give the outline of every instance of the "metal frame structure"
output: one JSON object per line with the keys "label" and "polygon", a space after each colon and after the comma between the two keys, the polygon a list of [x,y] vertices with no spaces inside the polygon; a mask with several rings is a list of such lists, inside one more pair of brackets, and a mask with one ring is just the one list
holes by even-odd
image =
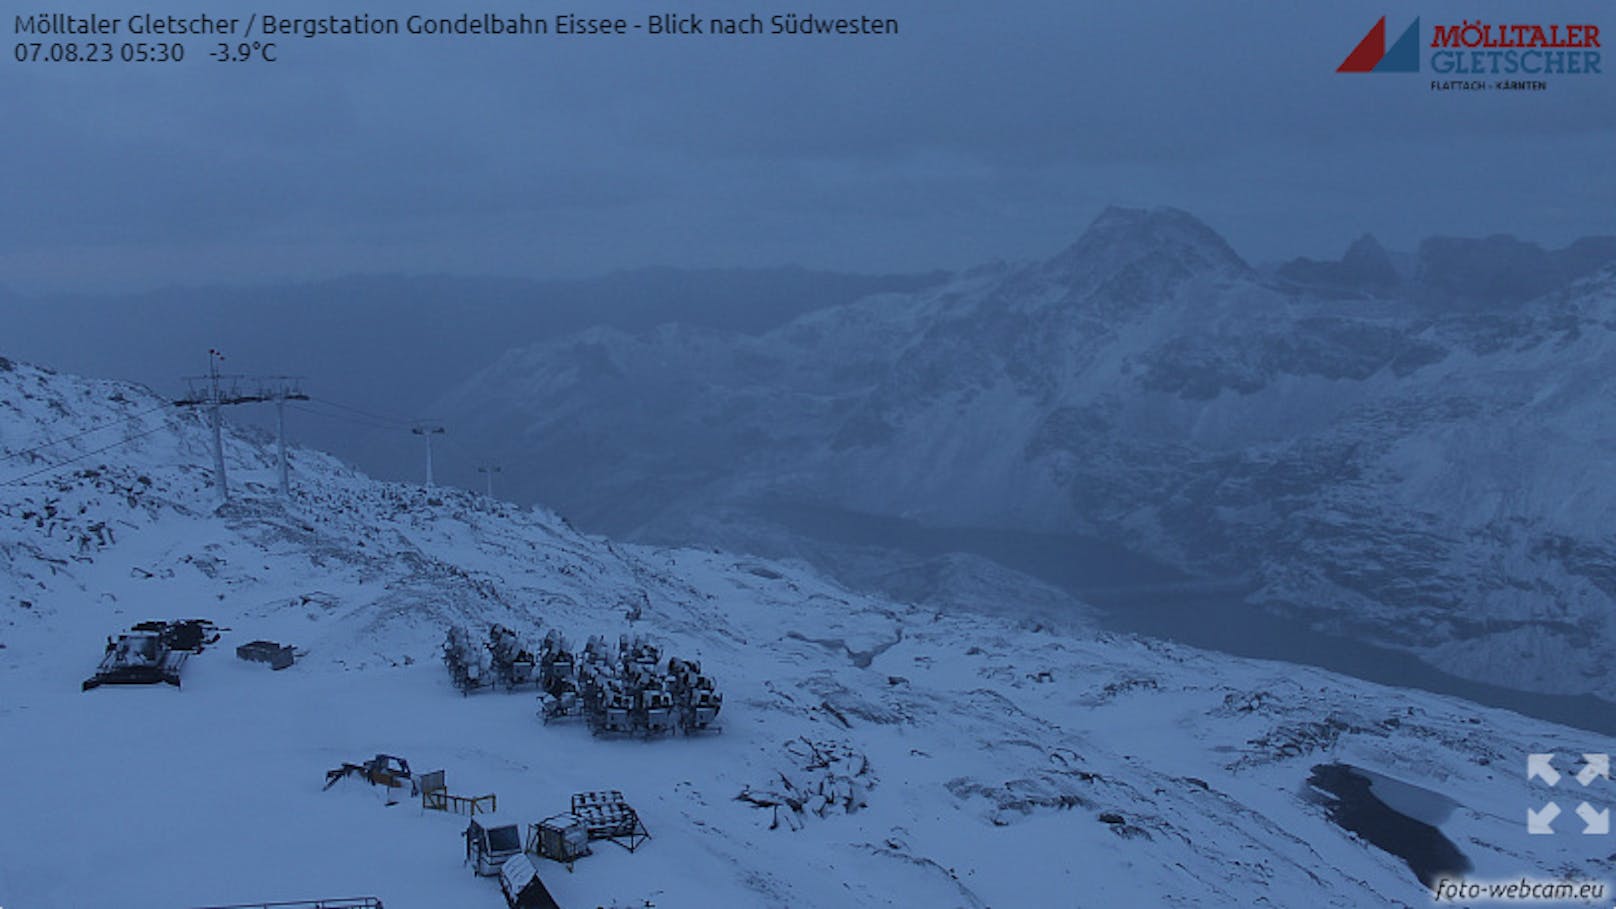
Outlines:
{"label": "metal frame structure", "polygon": [[227,906],[200,906],[196,909],[385,909],[375,896],[345,896],[338,899],[293,899],[279,903],[232,903]]}
{"label": "metal frame structure", "polygon": [[577,793],[571,797],[571,813],[583,821],[592,840],[607,840],[618,844],[632,853],[651,836],[635,809],[628,805],[620,790],[603,790]]}
{"label": "metal frame structure", "polygon": [[209,349],[209,375],[186,377],[187,394],[172,403],[177,407],[203,407],[209,411],[213,442],[214,482],[221,501],[229,500],[222,440],[222,407],[273,401],[277,407],[279,490],[283,498],[289,498],[289,473],[285,431],[284,406],[287,401],[307,401],[310,397],[302,390],[300,377],[253,377],[220,374],[218,365],[224,361],[224,355],[215,349]]}
{"label": "metal frame structure", "polygon": [[[577,859],[593,854],[588,845],[589,837],[586,823],[576,815],[564,813],[545,818],[537,823],[529,824],[525,847],[526,851],[567,865],[569,869]],[[581,845],[569,843],[568,831],[584,827],[584,840]]]}
{"label": "metal frame structure", "polygon": [[445,770],[438,770],[423,774],[418,780],[423,810],[434,810],[471,816],[497,812],[497,794],[470,797],[448,793]]}

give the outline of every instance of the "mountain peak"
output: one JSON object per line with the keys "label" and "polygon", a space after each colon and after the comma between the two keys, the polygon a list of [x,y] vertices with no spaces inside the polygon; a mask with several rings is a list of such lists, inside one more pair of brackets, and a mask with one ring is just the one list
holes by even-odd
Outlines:
{"label": "mountain peak", "polygon": [[1094,238],[1116,236],[1165,240],[1175,238],[1228,247],[1223,238],[1201,220],[1188,212],[1174,207],[1137,208],[1109,205],[1099,214],[1080,237],[1078,244]]}
{"label": "mountain peak", "polygon": [[1333,288],[1375,292],[1387,290],[1399,284],[1400,277],[1390,255],[1374,236],[1366,233],[1353,242],[1339,261],[1320,261],[1304,257],[1282,264],[1276,271],[1280,277],[1300,284]]}
{"label": "mountain peak", "polygon": [[1250,267],[1216,231],[1188,212],[1170,207],[1143,209],[1108,206],[1093,221],[1074,244],[1049,261],[1048,267],[1067,282],[1089,281],[1102,282],[1130,267],[1143,265],[1154,269],[1165,268],[1184,276],[1205,272],[1246,273]]}
{"label": "mountain peak", "polygon": [[1342,262],[1350,262],[1356,260],[1361,260],[1377,259],[1388,255],[1385,249],[1373,234],[1365,233],[1350,244],[1343,258]]}
{"label": "mountain peak", "polygon": [[1089,226],[1088,231],[1135,228],[1142,225],[1159,224],[1187,225],[1210,231],[1208,227],[1192,214],[1172,206],[1161,206],[1150,208],[1141,208],[1113,205],[1107,205]]}

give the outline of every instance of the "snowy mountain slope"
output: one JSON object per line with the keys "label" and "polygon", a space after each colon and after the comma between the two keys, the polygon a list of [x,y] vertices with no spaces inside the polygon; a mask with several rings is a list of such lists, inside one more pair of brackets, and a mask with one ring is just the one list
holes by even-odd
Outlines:
{"label": "snowy mountain slope", "polygon": [[[1452,674],[1559,694],[1616,692],[1616,592],[1611,567],[1616,486],[1598,481],[1610,440],[1616,343],[1616,272],[1583,255],[1571,267],[1548,255],[1521,287],[1559,289],[1523,303],[1514,291],[1439,306],[1475,283],[1460,273],[1504,240],[1429,243],[1413,284],[1375,283],[1373,291],[1309,287],[1252,270],[1210,229],[1183,212],[1109,210],[1072,247],[1046,262],[982,269],[934,292],[877,298],[810,314],[759,338],[665,328],[649,335],[573,336],[510,354],[443,404],[470,417],[463,429],[509,462],[530,465],[524,489],[596,526],[647,539],[694,539],[717,506],[798,501],[949,526],[1099,535],[1201,577],[1247,577],[1260,603],[1379,644],[1408,649]],[[747,538],[704,537],[746,548]],[[1567,287],[1555,276],[1590,274]]]}
{"label": "snowy mountain slope", "polygon": [[[1315,764],[1342,760],[1442,794],[1457,805],[1440,827],[1485,878],[1607,875],[1613,847],[1608,837],[1526,835],[1523,811],[1543,798],[1521,773],[1526,753],[1613,751],[1614,741],[1440,698],[1382,688],[1295,667],[1226,658],[1110,634],[1064,633],[968,613],[947,614],[849,592],[799,567],[704,551],[625,546],[578,534],[557,518],[456,492],[374,483],[322,454],[295,451],[293,501],[274,500],[270,449],[250,435],[227,434],[236,501],[213,508],[204,426],[138,388],[86,381],[9,363],[0,374],[2,482],[107,444],[115,446],[58,471],[0,485],[0,778],[0,906],[170,906],[371,893],[398,907],[499,906],[498,889],[461,865],[460,820],[383,801],[361,783],[321,792],[323,770],[382,751],[405,755],[417,769],[446,768],[452,791],[498,794],[501,812],[530,822],[565,808],[570,792],[620,787],[642,814],[654,838],[635,855],[602,843],[571,872],[546,862],[540,872],[563,906],[749,906],[1424,905],[1431,897],[1401,860],[1338,828],[1306,782]],[[436,656],[445,623],[501,621],[534,636],[553,624],[581,636],[626,631],[631,627],[702,661],[727,693],[723,734],[649,742],[594,739],[580,726],[539,723],[531,693],[456,694]],[[103,637],[143,618],[206,616],[229,628],[222,643],[187,664],[184,687],[77,689],[99,656]],[[296,643],[309,654],[283,673],[233,659],[229,648],[260,636]],[[857,811],[810,799],[822,815],[755,807],[788,784],[847,796]],[[1609,787],[1577,794],[1610,803]]]}
{"label": "snowy mountain slope", "polygon": [[[447,387],[463,381],[498,351],[602,324],[633,332],[671,321],[763,332],[811,309],[881,293],[936,285],[942,275],[856,276],[789,267],[751,270],[693,270],[649,268],[577,280],[548,281],[444,276],[353,276],[312,282],[174,287],[139,293],[31,296],[0,293],[0,315],[8,355],[88,375],[114,377],[163,386],[172,380],[174,364],[194,362],[198,352],[214,346],[229,353],[233,365],[262,364],[305,378],[309,390],[341,389],[341,401],[377,414],[418,413]],[[415,479],[420,471],[416,452],[367,427],[342,420],[298,420],[299,438],[362,465],[373,476]],[[444,462],[439,480],[467,485],[479,478],[470,464]]]}

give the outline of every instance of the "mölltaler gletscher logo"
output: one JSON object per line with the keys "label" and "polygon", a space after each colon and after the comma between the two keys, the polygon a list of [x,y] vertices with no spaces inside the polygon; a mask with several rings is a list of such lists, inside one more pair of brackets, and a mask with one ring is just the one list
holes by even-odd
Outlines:
{"label": "m\u00f6lltaler gletscher logo", "polygon": [[1386,43],[1386,19],[1382,16],[1337,68],[1337,72],[1358,73],[1414,73],[1420,71],[1420,47],[1419,30],[1420,21],[1417,16],[1388,50]]}

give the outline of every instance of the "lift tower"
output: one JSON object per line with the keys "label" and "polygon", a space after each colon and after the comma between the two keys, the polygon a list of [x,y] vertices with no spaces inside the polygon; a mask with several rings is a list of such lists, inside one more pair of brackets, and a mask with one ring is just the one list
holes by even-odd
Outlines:
{"label": "lift tower", "polygon": [[222,407],[273,401],[277,406],[280,490],[283,497],[289,497],[289,480],[284,418],[284,402],[308,400],[308,395],[302,392],[299,379],[292,377],[254,377],[222,374],[219,367],[226,357],[216,349],[209,349],[209,374],[185,378],[188,389],[186,395],[173,403],[179,407],[206,407],[209,412],[213,444],[214,482],[221,503],[229,501],[225,462],[222,447]]}

